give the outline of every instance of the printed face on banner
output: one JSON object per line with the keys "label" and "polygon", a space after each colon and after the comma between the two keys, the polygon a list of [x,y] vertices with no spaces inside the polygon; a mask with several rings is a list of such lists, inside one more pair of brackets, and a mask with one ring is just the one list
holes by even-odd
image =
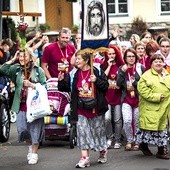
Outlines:
{"label": "printed face on banner", "polygon": [[106,0],[87,0],[85,4],[84,5],[84,25],[83,29],[84,27],[83,33],[84,31],[84,40],[105,39],[107,38],[107,18],[106,11],[107,13],[106,6]]}

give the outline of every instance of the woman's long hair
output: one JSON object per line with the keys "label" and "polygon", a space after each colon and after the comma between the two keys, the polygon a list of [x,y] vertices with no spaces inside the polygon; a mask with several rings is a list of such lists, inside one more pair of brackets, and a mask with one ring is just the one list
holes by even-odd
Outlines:
{"label": "woman's long hair", "polygon": [[[114,46],[116,45],[111,44],[107,47],[114,49],[115,53],[116,53],[115,60],[116,63],[118,67],[124,64],[123,58],[121,53],[119,49],[117,48],[119,47]],[[108,58],[108,56],[106,52],[106,57],[105,61],[107,62]],[[108,64],[107,65],[108,67]]]}

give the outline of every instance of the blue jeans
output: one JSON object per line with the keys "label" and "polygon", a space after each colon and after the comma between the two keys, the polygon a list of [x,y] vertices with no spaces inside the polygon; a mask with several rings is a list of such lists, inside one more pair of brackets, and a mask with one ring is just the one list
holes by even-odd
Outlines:
{"label": "blue jeans", "polygon": [[105,114],[106,131],[107,140],[108,139],[112,139],[113,137],[113,131],[114,129],[115,136],[115,140],[116,142],[120,142],[122,127],[122,118],[121,105],[108,105],[109,109]]}

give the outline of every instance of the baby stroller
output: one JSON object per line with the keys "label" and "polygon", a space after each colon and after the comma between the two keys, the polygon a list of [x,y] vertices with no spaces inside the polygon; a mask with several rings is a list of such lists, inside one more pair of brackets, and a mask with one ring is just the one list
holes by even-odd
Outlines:
{"label": "baby stroller", "polygon": [[9,106],[10,108],[9,103],[9,90],[10,88],[9,79],[3,76],[1,76],[0,79],[0,142],[7,142],[9,138],[10,132],[10,115]]}
{"label": "baby stroller", "polygon": [[48,98],[50,105],[51,111],[52,109],[52,114],[48,116],[44,117],[45,125],[44,139],[47,140],[64,140],[69,141],[70,147],[70,148],[74,148],[74,147],[76,144],[76,126],[71,124],[69,120],[70,118],[70,95],[67,93],[58,91],[57,84],[57,78],[53,78],[47,81],[47,88]]}

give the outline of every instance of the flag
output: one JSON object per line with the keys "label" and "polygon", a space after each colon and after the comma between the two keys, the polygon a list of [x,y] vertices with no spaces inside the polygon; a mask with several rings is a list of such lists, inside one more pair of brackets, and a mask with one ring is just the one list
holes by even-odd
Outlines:
{"label": "flag", "polygon": [[88,48],[97,49],[95,48],[104,47],[108,47],[109,39],[109,30],[108,15],[107,4],[107,0],[82,0],[82,25],[81,29],[82,35],[81,45],[81,49]]}

